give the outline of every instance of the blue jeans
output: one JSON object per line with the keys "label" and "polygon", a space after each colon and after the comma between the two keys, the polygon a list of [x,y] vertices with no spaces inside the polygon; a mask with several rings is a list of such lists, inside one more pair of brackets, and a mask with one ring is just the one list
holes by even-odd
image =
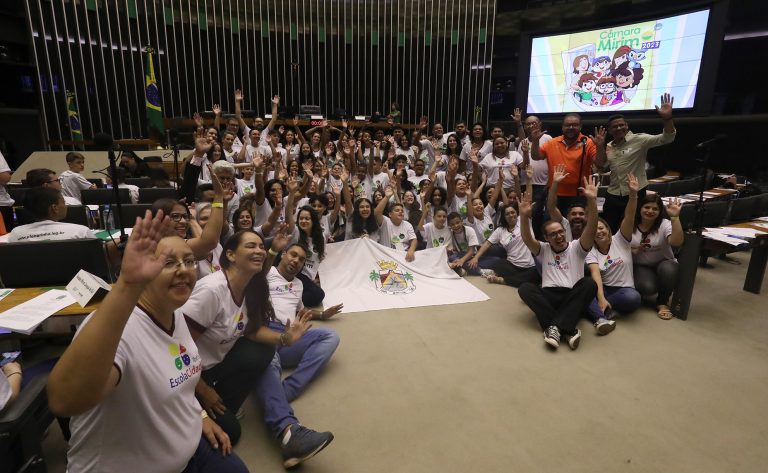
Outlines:
{"label": "blue jeans", "polygon": [[[606,299],[610,303],[613,310],[622,313],[630,313],[638,309],[641,304],[641,295],[635,288],[629,287],[620,287],[604,286],[603,291]],[[588,313],[593,323],[599,319],[604,317],[604,313],[600,309],[596,297],[588,307]]]}
{"label": "blue jeans", "polygon": [[222,455],[221,450],[212,448],[206,437],[201,436],[200,442],[197,449],[182,473],[204,473],[208,472],[215,473],[248,473],[249,470],[239,457],[234,452],[227,455]]}
{"label": "blue jeans", "polygon": [[[270,365],[263,374],[256,387],[256,393],[263,408],[265,422],[276,437],[290,424],[299,423],[289,403],[298,397],[330,359],[339,344],[339,337],[334,330],[323,328],[309,329],[294,345],[278,348]],[[281,380],[283,368],[296,368],[285,380]],[[271,324],[271,328],[282,331],[282,325]]]}

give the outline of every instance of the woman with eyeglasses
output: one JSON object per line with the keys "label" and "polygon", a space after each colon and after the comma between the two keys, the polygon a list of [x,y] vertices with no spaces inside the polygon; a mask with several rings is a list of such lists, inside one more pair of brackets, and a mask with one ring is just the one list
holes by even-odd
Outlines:
{"label": "woman with eyeglasses", "polygon": [[48,399],[51,410],[58,416],[71,416],[72,437],[69,443],[67,470],[82,472],[123,471],[127,470],[169,472],[247,472],[247,468],[231,450],[230,439],[215,422],[208,418],[194,394],[203,366],[203,361],[180,309],[191,295],[196,281],[196,254],[187,241],[177,236],[162,237],[172,230],[172,222],[160,209],[153,218],[149,211],[143,218],[138,218],[128,241],[119,278],[98,309],[87,318],[50,374],[48,382]]}
{"label": "woman with eyeglasses", "polygon": [[208,257],[218,244],[224,223],[225,204],[223,188],[215,173],[210,172],[215,194],[211,207],[211,211],[206,224],[199,236],[193,236],[190,230],[191,215],[185,205],[176,200],[167,198],[159,199],[153,203],[152,210],[153,216],[161,210],[170,218],[172,229],[176,235],[184,239],[192,250],[196,260],[202,260]]}
{"label": "woman with eyeglasses", "polygon": [[673,247],[680,247],[684,241],[684,234],[679,217],[682,203],[676,198],[671,199],[665,208],[658,194],[650,193],[641,199],[634,219],[634,231],[631,244],[634,266],[634,277],[635,287],[642,296],[651,296],[656,293],[657,316],[664,320],[670,320],[674,315],[667,304],[678,281],[678,263],[674,255]]}

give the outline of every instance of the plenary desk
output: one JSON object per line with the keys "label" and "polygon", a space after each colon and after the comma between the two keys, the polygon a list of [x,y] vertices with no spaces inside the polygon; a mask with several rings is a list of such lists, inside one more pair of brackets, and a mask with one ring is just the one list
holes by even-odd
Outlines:
{"label": "plenary desk", "polygon": [[679,173],[668,173],[668,174],[651,179],[647,181],[649,184],[658,184],[670,182],[679,179],[680,177]]}
{"label": "plenary desk", "polygon": [[700,236],[693,232],[686,233],[684,244],[678,256],[680,278],[672,296],[671,307],[676,317],[682,320],[687,320],[689,310],[702,250],[706,250],[716,253],[725,253],[751,249],[752,252],[743,288],[743,290],[759,295],[768,261],[768,232],[748,222],[740,224],[731,225],[731,227],[742,228],[750,228],[764,232],[736,247]]}
{"label": "plenary desk", "polygon": [[[49,289],[64,289],[62,288],[44,288],[37,287],[33,288],[20,288],[15,290],[0,302],[0,312],[3,312],[22,303],[28,301]],[[77,303],[68,306],[55,313],[52,317],[77,316],[86,316],[98,308],[101,301],[90,304],[84,308]]]}

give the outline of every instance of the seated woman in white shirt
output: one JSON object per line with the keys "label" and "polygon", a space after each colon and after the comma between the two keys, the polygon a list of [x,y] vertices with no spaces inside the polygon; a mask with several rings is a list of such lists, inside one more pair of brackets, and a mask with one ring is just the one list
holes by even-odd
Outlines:
{"label": "seated woman in white shirt", "polygon": [[247,468],[231,450],[230,438],[207,415],[195,397],[195,389],[202,370],[202,360],[179,308],[188,300],[196,281],[196,260],[193,249],[180,237],[161,237],[173,230],[171,221],[160,210],[153,219],[148,211],[144,219],[138,218],[128,241],[119,278],[100,306],[80,327],[74,339],[51,372],[48,382],[48,399],[51,410],[58,416],[71,416],[72,437],[69,443],[67,470],[83,472],[136,470],[141,471],[247,472]]}
{"label": "seated woman in white shirt", "polygon": [[672,199],[665,208],[659,196],[650,192],[641,200],[635,219],[635,227],[632,239],[632,248],[635,286],[642,296],[657,294],[656,303],[659,319],[668,320],[674,316],[667,304],[678,281],[678,264],[672,248],[681,246],[684,241],[684,233],[679,218],[682,203],[677,199]]}
{"label": "seated woman in white shirt", "polygon": [[87,238],[96,238],[95,234],[87,227],[82,225],[61,222],[66,216],[67,212],[66,203],[60,190],[50,187],[37,187],[28,190],[25,194],[24,205],[24,212],[35,222],[33,223],[17,226],[10,233],[8,237],[8,243],[17,242],[57,240],[65,240]]}
{"label": "seated woman in white shirt", "polygon": [[588,307],[587,311],[599,335],[606,335],[615,329],[615,322],[612,318],[615,311],[629,314],[641,306],[641,295],[635,288],[632,264],[631,242],[639,188],[637,179],[631,172],[628,176],[629,197],[619,231],[612,236],[609,223],[605,219],[599,218],[593,249],[587,254],[585,261],[589,268],[590,273],[597,286],[597,296]]}

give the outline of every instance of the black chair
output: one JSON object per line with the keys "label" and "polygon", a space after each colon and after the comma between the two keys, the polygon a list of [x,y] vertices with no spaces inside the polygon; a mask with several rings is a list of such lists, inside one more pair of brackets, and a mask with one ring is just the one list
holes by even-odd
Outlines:
{"label": "black chair", "polygon": [[86,207],[81,205],[82,206],[67,206],[67,216],[61,221],[68,223],[77,224],[85,226],[89,226],[88,215]]}
{"label": "black chair", "polygon": [[148,188],[152,187],[152,179],[148,177],[140,177],[136,178],[126,178],[125,183],[129,185],[134,185],[140,188]]}
{"label": "black chair", "polygon": [[695,178],[677,181],[673,181],[670,185],[670,195],[682,195],[695,193],[699,193],[701,190],[701,178]]}
{"label": "black chair", "polygon": [[30,189],[28,187],[8,186],[7,190],[11,198],[15,201],[15,205],[23,205],[26,192]]}
{"label": "black chair", "polygon": [[105,188],[104,187],[104,181],[100,178],[87,178],[86,180],[95,185],[99,189]]}
{"label": "black chair", "polygon": [[650,183],[646,189],[655,193],[663,197],[668,196],[669,183],[665,182],[663,183]]}
{"label": "black chair", "polygon": [[703,223],[704,227],[718,227],[723,225],[731,202],[729,201],[716,201],[712,202],[705,202],[704,207],[704,214]]}
{"label": "black chair", "polygon": [[153,204],[157,199],[165,198],[178,199],[179,195],[177,190],[173,188],[141,188],[139,191],[139,204]]}
{"label": "black chair", "polygon": [[759,195],[760,198],[753,212],[752,218],[755,218],[764,216],[768,216],[768,193],[764,193]]}
{"label": "black chair", "polygon": [[761,195],[757,195],[733,200],[729,221],[730,222],[742,222],[750,220],[755,212],[755,207],[759,204],[762,197]]}
{"label": "black chair", "polygon": [[[116,203],[113,189],[86,189],[81,191],[81,201],[83,205],[110,205]],[[128,189],[118,189],[119,198],[121,203],[130,203],[131,201]]]}
{"label": "black chair", "polygon": [[75,239],[68,240],[9,243],[0,245],[0,279],[5,287],[15,288],[30,287],[62,286],[68,284],[81,268],[109,282],[110,274],[103,242],[98,239]]}
{"label": "black chair", "polygon": [[38,375],[21,390],[18,398],[0,413],[0,473],[23,472],[38,472],[43,473],[47,471],[42,449],[42,441],[46,430],[51,424],[54,418],[48,407],[46,388],[48,373]]}
{"label": "black chair", "polygon": [[682,205],[680,215],[680,219],[681,225],[684,231],[692,230],[694,228],[696,213],[696,208],[695,204],[691,203]]}
{"label": "black chair", "polygon": [[[144,217],[146,210],[151,210],[152,204],[127,204],[121,205],[122,213],[122,223],[125,228],[133,227],[136,217]],[[116,212],[117,208],[112,209]]]}

